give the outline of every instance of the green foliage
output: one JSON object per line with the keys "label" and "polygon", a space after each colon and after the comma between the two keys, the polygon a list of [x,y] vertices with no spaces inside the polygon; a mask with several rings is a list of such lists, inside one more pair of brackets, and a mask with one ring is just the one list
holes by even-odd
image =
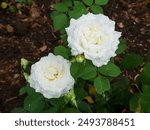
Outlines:
{"label": "green foliage", "polygon": [[25,4],[32,5],[32,0],[14,0],[17,2],[21,4]]}
{"label": "green foliage", "polygon": [[92,5],[94,0],[83,0],[83,1],[87,6],[91,6]]}
{"label": "green foliage", "polygon": [[65,99],[62,97],[58,99],[56,98],[51,99],[46,102],[49,102],[52,107],[51,106],[50,110],[51,108],[53,113],[54,111],[57,112],[61,112],[64,108],[67,103]]}
{"label": "green foliage", "polygon": [[150,99],[149,101],[150,97],[150,85],[144,85],[143,88],[143,93],[133,95],[132,99],[130,101],[130,110],[136,112],[148,112],[149,114],[150,110]]}
{"label": "green foliage", "polygon": [[29,95],[25,98],[24,103],[24,108],[26,111],[33,112],[42,112],[45,106],[44,98],[41,94],[37,93],[33,93],[32,95]]}
{"label": "green foliage", "polygon": [[89,105],[90,104],[85,103],[87,102],[81,101],[82,102],[78,103],[78,110],[79,108],[80,112],[87,113],[91,113],[92,111]]}
{"label": "green foliage", "polygon": [[69,7],[72,7],[72,1],[70,0],[62,0],[62,4],[63,3]]}
{"label": "green foliage", "polygon": [[87,80],[92,79],[96,77],[97,73],[97,71],[96,73],[97,69],[91,62],[87,61],[84,63],[85,62],[81,63],[78,63],[76,62],[71,65],[71,73],[72,75],[75,79],[80,78]]}
{"label": "green foliage", "polygon": [[74,90],[76,96],[77,94],[76,98],[77,102],[80,101],[81,101],[88,95],[86,91],[85,92],[84,88],[82,88],[79,86],[77,86]]}
{"label": "green foliage", "polygon": [[130,100],[130,110],[136,112],[140,112],[141,106],[140,105],[140,101],[139,103],[140,99],[140,96],[142,95],[138,94],[134,94],[134,95]]}
{"label": "green foliage", "polygon": [[150,63],[147,59],[147,62],[144,67],[142,71],[137,80],[138,80],[140,88],[139,88],[140,90],[138,94],[134,94],[131,99],[130,102],[130,110],[134,112],[150,112],[150,99],[149,101],[150,97]]}
{"label": "green foliage", "polygon": [[9,8],[9,11],[12,13],[16,13],[16,7],[13,5],[12,4]]}
{"label": "green foliage", "polygon": [[[62,12],[57,11],[53,11],[50,15],[52,19],[53,20],[54,20],[55,17],[62,14]],[[54,22],[55,21],[53,21],[53,22]]]}
{"label": "green foliage", "polygon": [[26,3],[31,6],[32,4],[32,0],[26,0]]}
{"label": "green foliage", "polygon": [[119,76],[121,72],[121,71],[118,66],[117,66],[113,63],[109,62],[108,64],[103,66],[99,68],[98,67],[98,71],[102,74],[106,76],[115,77]]}
{"label": "green foliage", "polygon": [[[49,99],[44,98],[42,94],[36,93],[34,89],[30,87],[28,83],[20,89],[19,95],[27,95],[24,101],[24,108],[16,108],[11,111],[14,112],[75,112],[73,113],[81,112],[122,112],[122,110],[130,109],[131,112],[150,112],[150,57],[150,50],[148,53],[146,62],[144,67],[141,73],[138,78],[137,84],[138,92],[135,93],[130,91],[131,89],[131,83],[127,78],[123,77],[119,77],[121,71],[119,67],[114,63],[113,58],[111,60],[108,64],[98,68],[89,60],[85,60],[83,55],[79,55],[75,57],[71,56],[70,49],[67,48],[67,37],[65,29],[69,24],[69,19],[73,18],[77,19],[84,14],[87,14],[89,10],[95,14],[103,13],[103,9],[102,6],[107,4],[109,0],[60,0],[62,1],[53,5],[53,12],[51,13],[51,17],[53,21],[53,26],[55,30],[60,32],[60,36],[62,41],[63,41],[64,45],[60,45],[54,48],[54,55],[60,55],[67,59],[71,61],[71,74],[74,78],[76,82],[75,81],[74,89],[72,89],[66,94],[59,98]],[[120,64],[122,69],[133,69],[139,67],[144,62],[141,56],[137,54],[132,53],[130,54],[124,54],[120,56],[125,56],[122,60]],[[23,69],[24,76],[28,79],[29,74],[30,62],[25,59],[21,59],[21,65]],[[116,52],[118,55],[124,52],[127,47],[126,41],[124,39],[120,39],[120,43]],[[33,0],[15,0],[22,4],[30,3]],[[87,98],[87,97],[93,102],[91,104]],[[93,88],[92,93],[90,92],[90,88]]]}
{"label": "green foliage", "polygon": [[147,58],[147,62],[150,62],[150,50],[148,50]]}
{"label": "green foliage", "polygon": [[129,101],[131,97],[131,93],[129,91],[130,83],[128,79],[124,77],[121,78],[121,79],[112,84],[112,96],[110,100],[111,103],[113,104],[117,104],[125,106],[128,106],[129,105]]}
{"label": "green foliage", "polygon": [[93,5],[90,7],[93,13],[96,14],[102,13],[103,15],[103,8],[98,5],[94,5],[96,4]]}
{"label": "green foliage", "polygon": [[140,81],[141,81],[143,85],[150,85],[150,63],[149,63],[145,64],[145,65],[142,72],[141,71],[140,77]]}
{"label": "green foliage", "polygon": [[94,81],[94,85],[96,89],[97,93],[102,94],[106,91],[108,91],[110,89],[110,85],[109,81],[106,77],[100,76],[98,76]]}
{"label": "green foliage", "polygon": [[73,18],[78,19],[80,17],[84,14],[87,14],[88,12],[86,8],[83,3],[79,1],[75,1],[74,4],[75,2],[75,7],[74,5],[73,10],[69,10],[68,15],[69,13],[69,17],[70,19]]}
{"label": "green foliage", "polygon": [[18,2],[22,4],[26,3],[26,0],[16,0],[14,1]]}
{"label": "green foliage", "polygon": [[[55,15],[51,18],[53,18],[53,21],[54,29],[58,31],[59,30],[63,29],[68,26],[69,22],[68,24],[68,18],[66,14],[61,13],[57,13],[57,15]],[[60,21],[61,21],[61,22],[60,23]]]}
{"label": "green foliage", "polygon": [[121,54],[122,53],[126,50],[127,46],[126,43],[127,45],[126,40],[122,39],[120,39],[120,44],[119,42],[118,48],[116,52],[117,54]]}
{"label": "green foliage", "polygon": [[99,5],[106,5],[107,4],[109,0],[95,0],[95,3]]}
{"label": "green foliage", "polygon": [[26,94],[27,93],[29,95],[33,95],[31,94],[35,93],[34,89],[29,86],[31,85],[27,84],[25,86],[20,89],[19,94],[20,95]]}
{"label": "green foliage", "polygon": [[149,114],[150,110],[150,85],[144,85],[143,88],[143,94],[141,94],[140,105],[141,103],[141,108],[142,112],[148,112]]}
{"label": "green foliage", "polygon": [[131,53],[132,54],[127,54],[123,59],[121,62],[121,67],[124,69],[133,69],[138,67],[142,64],[143,60],[141,56],[137,54]]}
{"label": "green foliage", "polygon": [[68,7],[66,3],[57,3],[53,5],[55,10],[58,11],[62,12],[66,12],[68,9]]}
{"label": "green foliage", "polygon": [[95,14],[103,13],[103,7],[102,9],[101,5],[106,5],[108,2],[108,0],[85,0],[81,1],[77,0],[62,0],[62,1],[53,5],[54,10],[51,14],[51,17],[53,21],[53,25],[55,30],[57,31],[61,31],[63,29],[68,26],[69,20],[72,18],[77,19],[83,15],[83,14],[87,14],[88,12],[88,10],[90,10]]}
{"label": "green foliage", "polygon": [[79,113],[78,109],[76,109],[72,107],[66,107],[68,108],[64,108],[62,112],[65,113]]}
{"label": "green foliage", "polygon": [[69,57],[71,54],[70,55],[70,50],[69,49],[64,47],[64,46],[61,45],[54,48],[54,54],[56,55],[60,55],[64,57],[65,59],[69,59]]}

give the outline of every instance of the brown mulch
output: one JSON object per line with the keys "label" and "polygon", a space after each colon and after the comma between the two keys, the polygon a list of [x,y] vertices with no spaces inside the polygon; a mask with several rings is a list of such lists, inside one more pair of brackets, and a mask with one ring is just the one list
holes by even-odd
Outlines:
{"label": "brown mulch", "polygon": [[[116,21],[116,26],[117,30],[122,32],[122,37],[126,40],[128,44],[127,48],[126,53],[135,53],[140,55],[144,58],[144,62],[145,61],[147,54],[148,50],[150,50],[150,6],[150,1],[148,0],[110,0],[109,4],[105,7],[105,14],[107,15],[112,19]],[[137,68],[139,69],[127,70],[123,71],[123,74],[129,78],[132,82],[135,82],[135,80],[138,74],[141,72],[142,68],[142,67]],[[122,57],[119,57],[119,61],[120,59]]]}
{"label": "brown mulch", "polygon": [[[19,7],[18,5],[19,11],[15,14],[11,14],[5,10],[0,9],[0,112],[9,112],[15,107],[21,106],[23,103],[23,97],[18,96],[19,89],[24,85],[25,81],[21,71],[20,62],[20,58],[25,58],[31,61],[37,61],[40,57],[48,54],[52,50],[53,46],[57,45],[59,38],[59,34],[53,30],[52,26],[52,22],[49,17],[51,10],[51,4],[55,1],[46,0],[40,1],[42,0],[34,0],[32,7],[26,5]],[[117,22],[116,26],[118,31],[121,31],[123,36],[128,42],[128,47],[126,52],[134,52],[139,54],[144,57],[146,56],[148,49],[150,49],[150,0],[110,0],[109,4],[105,8],[105,14],[109,16],[109,17]],[[132,79],[136,74],[132,77],[129,71],[127,75],[131,76]]]}

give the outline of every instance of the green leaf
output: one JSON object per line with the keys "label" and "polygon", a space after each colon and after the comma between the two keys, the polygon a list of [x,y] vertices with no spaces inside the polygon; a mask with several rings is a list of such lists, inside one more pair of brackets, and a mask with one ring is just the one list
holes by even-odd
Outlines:
{"label": "green leaf", "polygon": [[110,88],[110,84],[108,79],[102,76],[98,76],[94,81],[94,85],[96,89],[97,93],[102,94],[106,91],[108,91]]}
{"label": "green leaf", "polygon": [[9,7],[9,11],[12,13],[16,13],[16,9],[17,10],[15,6],[13,5],[12,5]]}
{"label": "green leaf", "polygon": [[112,98],[110,99],[110,103],[115,105],[116,104],[122,105],[125,106],[129,106],[129,101],[131,97],[131,93],[129,91],[130,83],[128,79],[124,77],[122,77],[122,78],[118,80],[114,83],[112,85]]}
{"label": "green leaf", "polygon": [[62,97],[58,98],[54,98],[47,101],[53,106],[53,110],[58,111],[56,112],[60,112],[63,108],[64,110],[65,105],[69,102],[65,102],[67,101],[63,98],[65,97]]}
{"label": "green leaf", "polygon": [[44,98],[41,94],[35,93],[34,94],[27,96],[24,101],[24,108],[26,111],[33,112],[42,112],[43,108],[44,110],[45,105]]}
{"label": "green leaf", "polygon": [[95,0],[95,4],[102,5],[106,5],[107,4],[109,0]]}
{"label": "green leaf", "polygon": [[26,2],[26,0],[15,0],[15,1],[20,3],[21,4],[25,4]]}
{"label": "green leaf", "polygon": [[71,69],[71,74],[76,80],[78,78],[78,74],[80,69],[80,65],[81,66],[83,65],[80,63],[74,62],[76,63],[72,63],[71,66],[70,71]]}
{"label": "green leaf", "polygon": [[76,109],[72,107],[68,107],[62,110],[64,111],[61,112],[66,113],[78,113],[80,112]]}
{"label": "green leaf", "polygon": [[62,4],[63,3],[69,7],[73,6],[72,5],[72,1],[70,0],[62,0]]}
{"label": "green leaf", "polygon": [[148,50],[147,58],[147,62],[150,62],[150,50]]}
{"label": "green leaf", "polygon": [[143,60],[141,56],[137,54],[131,53],[132,54],[127,54],[123,59],[121,62],[121,67],[124,69],[133,69],[138,67],[142,64]]}
{"label": "green leaf", "polygon": [[142,84],[147,85],[149,85],[150,83],[150,63],[147,63],[147,65],[146,63],[143,69],[143,70],[140,75],[140,79],[142,83]]}
{"label": "green leaf", "polygon": [[143,86],[143,94],[141,96],[141,110],[144,112],[148,112],[149,114],[150,110],[150,85],[147,85]]}
{"label": "green leaf", "polygon": [[63,45],[67,46],[68,45],[67,36],[68,35],[64,34],[60,36],[62,37],[61,38],[63,42]]}
{"label": "green leaf", "polygon": [[[53,21],[54,29],[57,31],[63,29],[68,26],[69,22],[68,24],[68,19],[66,15],[67,14],[60,13],[62,14],[55,15],[57,16],[51,16],[53,17]],[[61,22],[60,23],[60,21],[61,21]]]}
{"label": "green leaf", "polygon": [[26,0],[26,3],[31,6],[33,2],[31,1],[33,0]]}
{"label": "green leaf", "polygon": [[80,6],[84,8],[85,7],[83,3],[82,2],[78,0],[74,0],[74,5],[76,6]]}
{"label": "green leaf", "polygon": [[110,98],[111,100],[112,90],[111,88],[110,90],[102,94],[103,95],[97,94],[95,96],[95,102],[99,104],[106,104],[109,100]]}
{"label": "green leaf", "polygon": [[126,40],[122,39],[120,39],[120,44],[119,42],[118,48],[116,52],[117,54],[121,54],[122,53],[126,50],[127,46]]}
{"label": "green leaf", "polygon": [[130,110],[134,112],[139,112],[141,108],[140,103],[140,96],[142,95],[138,94],[134,94],[134,95],[130,100]]}
{"label": "green leaf", "polygon": [[87,6],[91,6],[93,4],[93,0],[83,0],[83,1]]}
{"label": "green leaf", "polygon": [[108,64],[103,66],[99,68],[98,67],[98,71],[102,74],[106,76],[115,77],[119,76],[121,72],[121,71],[118,66],[117,66],[113,63],[109,62]]}
{"label": "green leaf", "polygon": [[78,76],[86,80],[91,79],[96,77],[97,72],[96,71],[96,67],[93,66],[89,64],[85,64],[83,67],[83,71],[81,70]]}
{"label": "green leaf", "polygon": [[53,11],[50,15],[50,16],[52,19],[53,21],[55,17],[61,15],[62,13],[63,12]]}
{"label": "green leaf", "polygon": [[78,86],[74,88],[75,95],[77,95],[76,98],[77,101],[80,101],[84,99],[86,95],[87,96],[88,95],[86,91],[82,88],[79,86]]}
{"label": "green leaf", "polygon": [[103,8],[98,5],[93,5],[90,7],[91,9],[94,14],[99,14],[99,13],[103,14]]}
{"label": "green leaf", "polygon": [[72,18],[78,19],[80,17],[84,14],[87,14],[88,12],[86,8],[82,3],[83,2],[75,1],[75,7],[74,5],[73,10],[71,10],[67,13],[69,13],[69,17]]}
{"label": "green leaf", "polygon": [[64,28],[60,30],[60,34],[62,35],[67,33],[66,32],[65,28]]}
{"label": "green leaf", "polygon": [[87,113],[92,113],[92,111],[90,107],[86,102],[82,101],[78,104],[78,108],[80,112]]}
{"label": "green leaf", "polygon": [[20,95],[22,95],[26,93],[29,95],[31,95],[35,93],[35,90],[28,85],[30,84],[26,84],[23,88],[22,86],[19,92]]}
{"label": "green leaf", "polygon": [[131,110],[135,112],[148,112],[149,114],[150,110],[150,99],[149,101],[150,97],[150,85],[146,85],[142,86],[143,88],[143,93],[137,94],[134,95],[130,101],[130,110]]}
{"label": "green leaf", "polygon": [[97,71],[96,73],[97,68],[94,66],[93,66],[91,62],[86,61],[85,63],[78,63],[76,62],[71,65],[71,72],[72,76],[76,79],[80,77],[81,78],[87,80],[91,79],[96,77]]}
{"label": "green leaf", "polygon": [[70,53],[69,49],[64,47],[65,46],[60,45],[54,48],[54,54],[56,55],[60,55],[64,57],[65,59],[69,59]]}
{"label": "green leaf", "polygon": [[48,108],[48,109],[43,111],[43,113],[55,113],[59,112],[56,107],[52,107]]}
{"label": "green leaf", "polygon": [[23,94],[27,93],[27,87],[21,87],[19,91],[19,95],[23,95]]}
{"label": "green leaf", "polygon": [[93,113],[110,113],[110,112],[105,104],[102,104],[96,103],[96,105],[94,105],[93,109]]}
{"label": "green leaf", "polygon": [[57,3],[53,5],[55,10],[62,12],[67,12],[68,8],[67,4],[63,3]]}

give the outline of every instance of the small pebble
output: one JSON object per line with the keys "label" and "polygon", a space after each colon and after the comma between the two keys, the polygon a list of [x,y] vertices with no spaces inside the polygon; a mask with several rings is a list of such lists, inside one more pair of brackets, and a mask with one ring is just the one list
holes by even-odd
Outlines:
{"label": "small pebble", "polygon": [[7,32],[11,33],[14,32],[14,28],[9,24],[6,25]]}
{"label": "small pebble", "polygon": [[41,47],[40,50],[42,52],[46,50],[47,48],[47,46],[45,45]]}
{"label": "small pebble", "polygon": [[122,22],[118,22],[120,23],[117,23],[118,27],[120,28],[124,28],[124,24]]}

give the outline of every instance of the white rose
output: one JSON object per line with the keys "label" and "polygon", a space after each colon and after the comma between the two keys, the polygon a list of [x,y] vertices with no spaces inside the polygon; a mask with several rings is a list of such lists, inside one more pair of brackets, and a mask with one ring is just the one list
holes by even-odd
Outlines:
{"label": "white rose", "polygon": [[37,92],[43,93],[44,97],[51,99],[49,98],[58,98],[66,93],[72,88],[73,88],[74,82],[74,80],[70,73],[70,69],[71,63],[67,60],[65,59],[61,56],[56,56],[51,53],[49,55],[41,58],[40,61],[37,62],[31,66],[31,74],[28,81],[29,82],[31,87],[35,89],[36,93]]}
{"label": "white rose", "polygon": [[82,15],[79,19],[75,20],[76,19],[71,19],[70,24],[71,25],[67,28],[66,29],[67,35],[68,33],[68,40],[69,44],[68,45],[71,49],[72,55],[77,56],[75,55],[84,54],[85,58],[91,60],[95,66],[99,67],[103,65],[105,65],[109,62],[110,58],[115,56],[116,55],[115,52],[117,50],[119,42],[119,37],[121,36],[121,32],[119,32],[115,31],[115,22],[111,20],[106,16],[102,14],[95,15],[91,13],[86,14],[88,15]]}

